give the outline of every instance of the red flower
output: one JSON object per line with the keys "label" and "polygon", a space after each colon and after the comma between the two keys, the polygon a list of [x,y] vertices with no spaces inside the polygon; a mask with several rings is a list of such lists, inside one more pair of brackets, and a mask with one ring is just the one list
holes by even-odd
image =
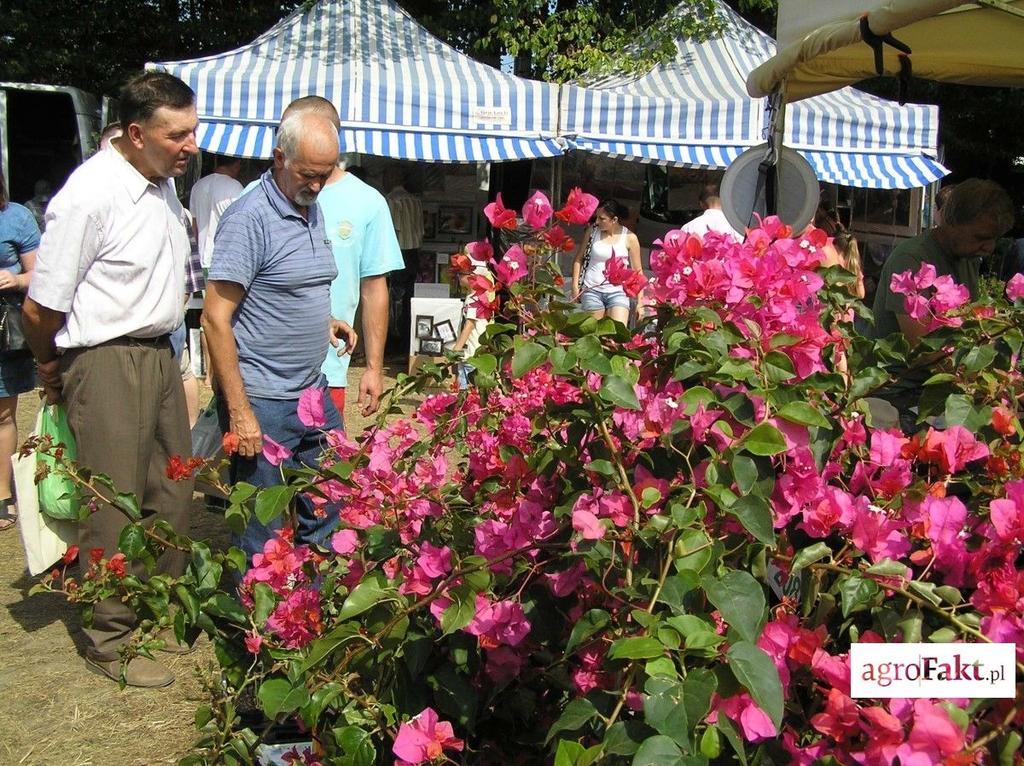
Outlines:
{"label": "red flower", "polygon": [[62,560],[64,564],[71,564],[76,560],[79,554],[79,545],[71,545],[63,555]]}
{"label": "red flower", "polygon": [[582,225],[587,223],[599,204],[598,198],[584,192],[579,187],[575,187],[570,190],[564,207],[555,213],[555,217],[562,221],[572,225]]}
{"label": "red flower", "polygon": [[518,223],[515,211],[505,208],[500,193],[498,193],[494,202],[487,204],[484,209],[484,214],[493,227],[500,229],[517,229]]}
{"label": "red flower", "polygon": [[1004,436],[1010,436],[1014,434],[1016,430],[1016,426],[1013,414],[1006,408],[1001,406],[994,409],[992,415],[992,425],[995,431]]}
{"label": "red flower", "polygon": [[91,564],[96,564],[103,558],[104,552],[104,548],[91,548],[89,556],[89,560]]}
{"label": "red flower", "polygon": [[228,431],[224,434],[222,440],[222,447],[226,455],[232,455],[236,453],[239,447],[240,437],[236,433]]}
{"label": "red flower", "polygon": [[204,462],[201,458],[193,457],[184,462],[180,456],[176,455],[170,458],[167,465],[166,474],[168,478],[174,481],[179,481],[190,479],[198,468],[202,466]]}
{"label": "red flower", "polygon": [[125,577],[127,573],[126,558],[124,554],[119,552],[112,557],[106,564],[106,569],[117,577],[121,578]]}
{"label": "red flower", "polygon": [[561,226],[555,225],[545,232],[542,238],[552,248],[566,252],[575,249],[575,243],[572,238],[568,236]]}
{"label": "red flower", "polygon": [[605,264],[605,274],[609,284],[621,286],[627,296],[635,298],[647,285],[647,281],[642,272],[634,270],[628,266],[625,258],[616,257],[613,252],[613,256]]}

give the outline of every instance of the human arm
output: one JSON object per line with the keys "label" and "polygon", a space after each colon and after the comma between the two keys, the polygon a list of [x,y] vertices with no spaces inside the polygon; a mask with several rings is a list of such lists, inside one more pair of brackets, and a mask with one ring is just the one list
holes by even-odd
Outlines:
{"label": "human arm", "polygon": [[231,323],[234,314],[244,297],[245,291],[241,285],[233,282],[217,280],[210,280],[207,285],[201,320],[211,359],[212,371],[219,385],[220,394],[226,402],[230,421],[230,430],[239,436],[238,452],[241,457],[254,458],[262,451],[262,431],[246,394],[239,366],[238,351]]}
{"label": "human arm", "polygon": [[911,347],[916,346],[927,333],[927,325],[912,318],[908,315],[896,312],[896,317],[900,330]]}
{"label": "human arm", "polygon": [[65,314],[48,308],[27,297],[23,305],[23,328],[26,340],[37,362],[38,376],[48,403],[53,404],[60,401],[62,397],[62,385],[60,377],[57,350],[54,340],[56,335],[64,325],[66,320]]}
{"label": "human arm", "polygon": [[360,303],[362,314],[362,336],[364,341],[366,361],[366,369],[360,380],[357,404],[364,404],[361,412],[363,416],[369,416],[378,410],[380,397],[383,391],[383,360],[388,328],[389,295],[386,276],[382,274],[363,278],[360,282]]}
{"label": "human arm", "polygon": [[36,253],[39,246],[41,237],[39,228],[34,216],[27,208],[12,204],[5,213],[5,217],[10,217],[12,224],[9,229],[13,246],[18,255],[22,271],[16,274],[6,269],[0,270],[0,290],[16,290],[20,292],[27,292],[36,259]]}
{"label": "human arm", "polygon": [[463,321],[460,333],[453,345],[452,350],[457,352],[463,349],[471,336],[474,326],[475,320],[467,317]]}

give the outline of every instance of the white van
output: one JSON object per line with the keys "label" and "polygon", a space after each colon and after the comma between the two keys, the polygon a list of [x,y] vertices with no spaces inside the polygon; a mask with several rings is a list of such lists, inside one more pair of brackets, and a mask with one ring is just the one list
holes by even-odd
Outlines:
{"label": "white van", "polygon": [[4,82],[0,82],[0,163],[11,201],[24,203],[34,196],[37,183],[44,180],[53,193],[59,189],[73,170],[93,153],[101,127],[101,103],[96,96],[73,87]]}

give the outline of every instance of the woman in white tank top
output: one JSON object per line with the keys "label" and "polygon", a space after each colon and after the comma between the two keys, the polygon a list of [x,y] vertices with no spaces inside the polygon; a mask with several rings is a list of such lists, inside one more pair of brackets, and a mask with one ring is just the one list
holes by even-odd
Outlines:
{"label": "woman in white tank top", "polygon": [[621,286],[609,285],[605,273],[605,268],[611,257],[625,258],[630,268],[642,272],[639,243],[635,234],[629,231],[621,222],[628,216],[628,210],[615,200],[607,200],[596,209],[595,226],[587,229],[573,262],[572,275],[572,286],[579,289],[578,297],[583,309],[591,312],[595,318],[609,317],[626,325],[629,318],[630,300]]}

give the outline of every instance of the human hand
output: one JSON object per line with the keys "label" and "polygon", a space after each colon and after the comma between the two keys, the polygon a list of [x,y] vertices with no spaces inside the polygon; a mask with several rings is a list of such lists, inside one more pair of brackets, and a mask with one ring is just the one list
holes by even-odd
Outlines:
{"label": "human hand", "polygon": [[0,270],[0,290],[10,290],[19,289],[18,281],[15,275],[8,270]]}
{"label": "human hand", "polygon": [[242,457],[252,459],[259,455],[263,448],[263,436],[259,423],[250,407],[230,415],[230,430],[238,436],[239,440],[237,453]]}
{"label": "human hand", "polygon": [[[329,340],[332,346],[338,349],[337,354],[339,357],[346,353],[351,354],[354,350],[358,342],[358,336],[355,330],[346,322],[332,318],[329,325]],[[345,346],[340,345],[343,338],[345,339]]]}
{"label": "human hand", "polygon": [[63,397],[62,392],[62,380],[60,375],[58,358],[51,361],[37,364],[37,372],[47,403],[52,405],[62,401]]}
{"label": "human hand", "polygon": [[379,370],[367,368],[360,380],[358,396],[356,403],[364,405],[360,412],[364,417],[371,415],[379,410],[380,398],[384,388],[382,375]]}

